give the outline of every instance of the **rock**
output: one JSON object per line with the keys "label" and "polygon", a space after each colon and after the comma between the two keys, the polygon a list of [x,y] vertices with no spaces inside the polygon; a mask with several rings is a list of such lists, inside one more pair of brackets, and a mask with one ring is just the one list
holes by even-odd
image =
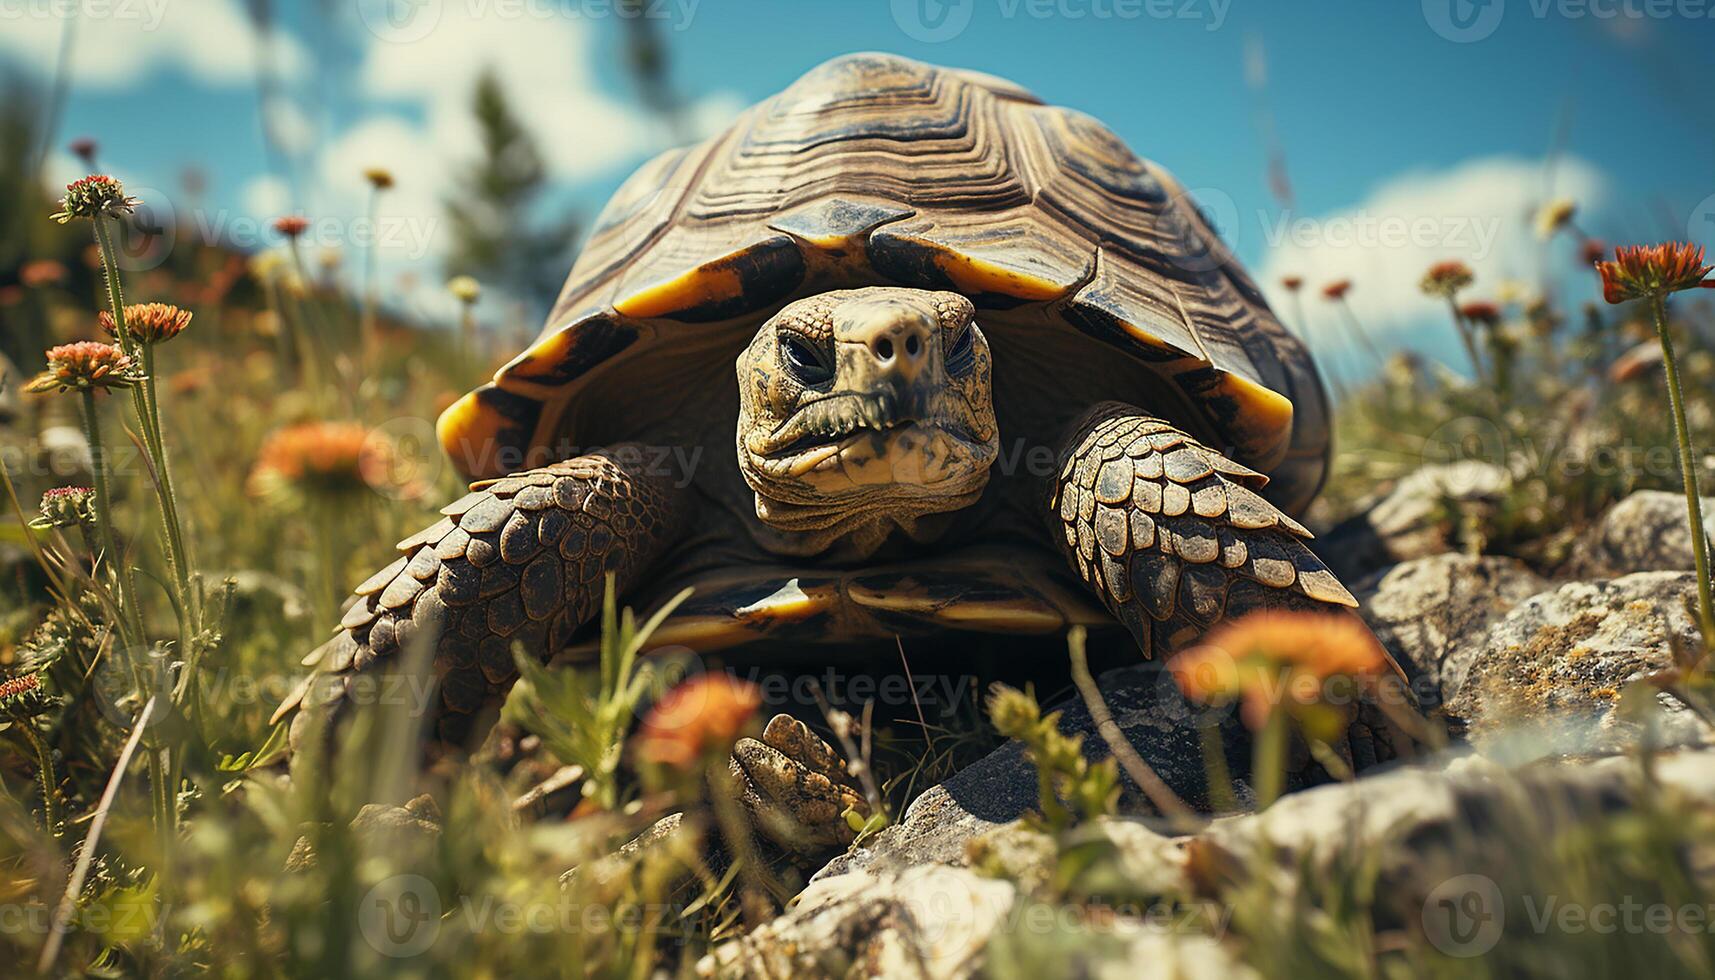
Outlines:
{"label": "rock", "polygon": [[[861,868],[903,868],[922,863],[964,864],[967,841],[1009,823],[1035,808],[1038,790],[1035,769],[1025,758],[1022,743],[1010,742],[921,794],[898,822],[879,833],[870,844],[841,855],[815,875],[817,879]],[[1098,684],[1111,714],[1137,752],[1181,798],[1198,810],[1209,809],[1197,709],[1187,703],[1167,671],[1152,663],[1117,668],[1099,675]],[[1081,699],[1075,696],[1045,709],[1062,712],[1060,729],[1069,734],[1083,734],[1083,752],[1094,762],[1108,757],[1109,751]],[[1250,768],[1247,746],[1238,738],[1227,738],[1227,761],[1241,802],[1249,802],[1250,790],[1239,780]],[[1152,806],[1121,769],[1121,813],[1154,813]]]}
{"label": "rock", "polygon": [[[1612,506],[1574,551],[1573,566],[1577,574],[1587,577],[1621,575],[1633,572],[1691,570],[1695,565],[1685,496],[1679,492],[1637,491]],[[1715,498],[1703,497],[1705,533],[1715,536]]]}
{"label": "rock", "polygon": [[924,978],[961,978],[977,974],[1025,977],[1056,975],[1114,979],[1134,977],[1146,966],[1150,975],[1198,980],[1233,977],[1243,980],[1259,976],[1213,938],[1187,929],[1164,928],[1161,922],[1121,915],[1084,923],[1073,910],[1029,901],[1014,883],[959,868],[930,864],[873,874],[861,871],[811,883],[789,912],[742,937],[718,947],[697,965],[703,976],[904,976]]}
{"label": "rock", "polygon": [[[1447,711],[1467,721],[1471,738],[1481,747],[1495,744],[1503,732],[1544,735],[1552,749],[1565,753],[1610,751],[1635,739],[1632,726],[1613,715],[1621,692],[1629,682],[1672,666],[1674,643],[1691,647],[1701,641],[1686,604],[1695,599],[1695,575],[1687,572],[1643,572],[1615,579],[1569,583],[1521,602],[1469,650],[1455,650],[1445,660],[1443,686],[1449,692]],[[1672,742],[1706,740],[1708,729],[1664,695],[1660,699],[1667,712],[1666,738]]]}
{"label": "rock", "polygon": [[1548,582],[1516,559],[1447,553],[1400,563],[1358,582],[1353,591],[1360,601],[1363,618],[1410,675],[1421,707],[1427,711],[1441,704],[1445,696],[1442,686],[1445,661],[1475,645],[1512,606],[1548,588]]}
{"label": "rock", "polygon": [[1463,510],[1488,508],[1510,486],[1510,479],[1503,468],[1473,459],[1460,462],[1425,466],[1404,477],[1376,503],[1333,528],[1316,542],[1315,551],[1339,577],[1350,583],[1394,563],[1451,551],[1449,533]]}

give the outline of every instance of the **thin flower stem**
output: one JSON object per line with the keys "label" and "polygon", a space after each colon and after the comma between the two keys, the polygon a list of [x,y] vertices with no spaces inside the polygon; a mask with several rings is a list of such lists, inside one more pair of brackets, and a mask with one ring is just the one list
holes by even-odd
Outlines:
{"label": "thin flower stem", "polygon": [[36,756],[39,780],[43,796],[44,824],[51,835],[58,836],[60,819],[57,803],[57,779],[50,754],[28,719],[13,713],[12,719],[15,726],[29,744]]}
{"label": "thin flower stem", "polygon": [[365,254],[364,287],[360,325],[360,351],[366,376],[378,351],[376,332],[377,293],[376,288],[378,244],[375,240],[374,231],[378,223],[379,201],[381,193],[380,188],[372,188],[369,200],[368,218],[371,235]]}
{"label": "thin flower stem", "polygon": [[1270,714],[1262,730],[1256,734],[1256,741],[1253,751],[1253,778],[1258,810],[1265,810],[1280,797],[1284,783],[1288,721],[1286,712],[1276,707]]}
{"label": "thin flower stem", "polygon": [[1449,307],[1458,333],[1472,366],[1475,379],[1480,387],[1487,388],[1488,384],[1484,367],[1471,333],[1470,327],[1460,310],[1453,295],[1449,293],[1448,298]]}
{"label": "thin flower stem", "polygon": [[1702,514],[1700,489],[1684,404],[1676,357],[1666,320],[1664,296],[1657,292],[1649,299],[1659,338],[1675,427],[1687,503],[1698,590],[1700,628],[1704,642],[1704,665],[1710,650],[1715,649],[1715,601],[1712,597],[1709,546]]}
{"label": "thin flower stem", "polygon": [[1068,644],[1073,680],[1100,735],[1108,746],[1111,754],[1162,815],[1183,826],[1194,827],[1198,825],[1193,812],[1174,791],[1137,752],[1115,721],[1089,669],[1086,650],[1086,630],[1080,626],[1069,631]]}
{"label": "thin flower stem", "polygon": [[118,548],[113,525],[114,515],[107,470],[108,460],[102,444],[93,389],[85,389],[82,393],[82,413],[86,439],[89,444],[93,461],[92,472],[95,494],[94,518],[107,559],[113,563],[121,613],[119,627],[126,637],[127,657],[140,693],[146,689],[135,656],[146,640],[131,575]]}

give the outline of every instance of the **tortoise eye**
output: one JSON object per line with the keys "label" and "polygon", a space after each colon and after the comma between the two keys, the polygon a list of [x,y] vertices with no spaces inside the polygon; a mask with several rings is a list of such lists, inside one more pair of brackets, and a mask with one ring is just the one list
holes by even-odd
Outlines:
{"label": "tortoise eye", "polygon": [[779,342],[782,362],[791,374],[801,383],[808,386],[823,384],[832,379],[834,373],[816,346],[800,336],[790,332],[781,332]]}
{"label": "tortoise eye", "polygon": [[949,348],[946,357],[946,368],[949,374],[957,376],[968,372],[974,365],[974,325],[967,325],[956,337]]}

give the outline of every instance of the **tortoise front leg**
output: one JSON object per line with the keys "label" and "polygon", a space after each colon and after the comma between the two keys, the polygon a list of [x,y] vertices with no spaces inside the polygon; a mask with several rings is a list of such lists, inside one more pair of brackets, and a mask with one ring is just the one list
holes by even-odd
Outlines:
{"label": "tortoise front leg", "polygon": [[1052,495],[1052,532],[1075,570],[1113,614],[1128,627],[1146,656],[1169,654],[1222,619],[1265,607],[1331,608],[1357,606],[1354,598],[1304,543],[1311,534],[1256,493],[1267,477],[1229,460],[1165,422],[1124,403],[1099,404],[1067,430]]}
{"label": "tortoise front leg", "polygon": [[400,543],[401,557],[358,587],[337,636],[322,648],[317,674],[307,679],[275,714],[277,720],[298,709],[290,731],[295,749],[312,719],[333,717],[357,685],[395,668],[415,642],[432,644],[435,685],[428,706],[427,736],[432,745],[471,750],[481,741],[517,675],[511,648],[517,643],[542,660],[565,645],[573,631],[599,613],[608,572],[623,595],[684,527],[692,501],[673,474],[652,471],[642,462],[654,457],[623,445],[489,482],[443,510],[446,519]]}

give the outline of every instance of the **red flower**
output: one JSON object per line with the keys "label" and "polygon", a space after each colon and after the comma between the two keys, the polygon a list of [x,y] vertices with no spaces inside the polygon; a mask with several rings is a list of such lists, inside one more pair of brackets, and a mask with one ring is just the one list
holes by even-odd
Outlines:
{"label": "red flower", "polygon": [[648,764],[684,770],[690,769],[703,760],[726,754],[749,726],[762,702],[761,693],[755,685],[725,673],[709,673],[696,676],[675,687],[654,704],[644,719],[635,738],[634,749],[639,760]]}
{"label": "red flower", "polygon": [[1488,327],[1496,326],[1501,320],[1502,314],[1498,305],[1492,302],[1484,301],[1473,301],[1461,305],[1459,309],[1460,314],[1467,320]]}
{"label": "red flower", "polygon": [[1330,301],[1338,301],[1343,299],[1352,286],[1352,281],[1348,279],[1341,279],[1326,284],[1322,290],[1323,297]]}
{"label": "red flower", "polygon": [[310,223],[308,219],[299,215],[287,215],[276,218],[271,225],[276,232],[289,239],[295,239],[308,229]]}
{"label": "red flower", "polygon": [[1579,249],[1580,263],[1583,267],[1588,267],[1598,263],[1607,252],[1606,244],[1600,240],[1593,238],[1587,238],[1582,241]]}
{"label": "red flower", "polygon": [[66,191],[60,202],[60,210],[49,217],[63,224],[77,217],[96,218],[102,216],[115,216],[133,211],[142,200],[126,195],[121,181],[111,176],[98,174],[84,177],[66,186]]}
{"label": "red flower", "polygon": [[97,141],[89,137],[81,137],[71,141],[68,145],[69,150],[87,165],[93,167],[98,149]]}
{"label": "red flower", "polygon": [[19,269],[19,280],[26,286],[34,288],[65,282],[68,271],[62,263],[49,259],[29,261]]}
{"label": "red flower", "polygon": [[1473,282],[1474,276],[1468,265],[1460,260],[1448,260],[1431,265],[1420,282],[1420,288],[1426,295],[1450,297]]}
{"label": "red flower", "polygon": [[1296,275],[1288,275],[1281,278],[1281,285],[1289,291],[1297,293],[1304,283],[1303,277]]}
{"label": "red flower", "polygon": [[1596,262],[1596,268],[1602,279],[1604,298],[1612,305],[1640,298],[1663,296],[1669,293],[1695,288],[1715,288],[1715,283],[1704,279],[1713,268],[1703,264],[1704,248],[1687,243],[1669,242],[1651,246],[1624,246],[1614,249],[1615,260]]}

